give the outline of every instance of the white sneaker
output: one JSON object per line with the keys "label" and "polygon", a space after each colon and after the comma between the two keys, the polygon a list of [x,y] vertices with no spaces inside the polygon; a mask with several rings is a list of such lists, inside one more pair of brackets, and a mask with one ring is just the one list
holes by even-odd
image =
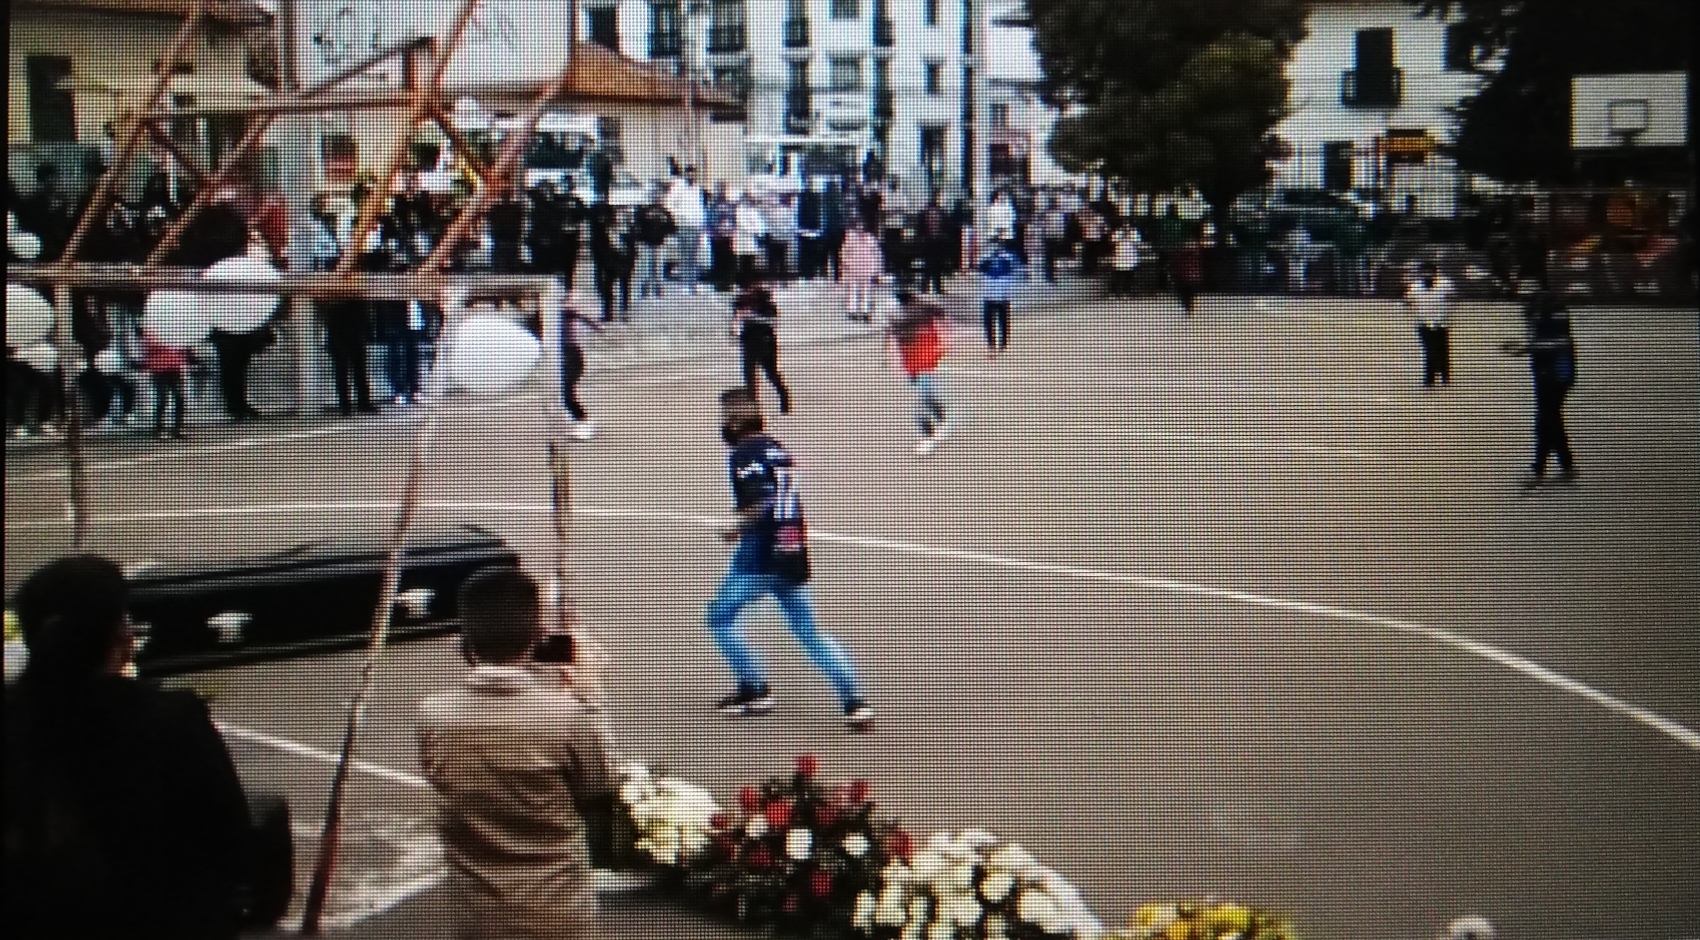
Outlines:
{"label": "white sneaker", "polygon": [[587,442],[594,440],[597,433],[596,425],[592,421],[585,421],[576,423],[571,433],[578,441]]}
{"label": "white sneaker", "polygon": [[927,456],[935,451],[939,443],[939,438],[936,433],[930,436],[924,437],[916,444],[914,451],[916,456],[923,457]]}

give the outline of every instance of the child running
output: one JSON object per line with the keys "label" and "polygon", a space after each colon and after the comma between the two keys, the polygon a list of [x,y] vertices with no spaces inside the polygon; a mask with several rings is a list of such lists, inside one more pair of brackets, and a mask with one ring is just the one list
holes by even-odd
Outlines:
{"label": "child running", "polygon": [[951,429],[935,372],[945,352],[948,314],[936,304],[922,300],[911,291],[900,291],[897,296],[900,306],[890,326],[889,337],[897,361],[915,392],[916,416],[922,436],[915,448],[916,456],[929,456],[949,434]]}

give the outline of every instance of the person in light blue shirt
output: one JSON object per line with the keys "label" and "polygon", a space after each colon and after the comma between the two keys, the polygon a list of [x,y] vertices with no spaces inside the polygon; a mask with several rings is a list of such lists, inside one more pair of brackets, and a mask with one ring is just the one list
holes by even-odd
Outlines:
{"label": "person in light blue shirt", "polygon": [[982,316],[985,338],[989,355],[995,357],[1007,348],[1009,333],[1010,311],[1017,284],[1023,275],[1021,262],[1005,241],[994,241],[990,252],[981,262],[979,267],[982,278]]}

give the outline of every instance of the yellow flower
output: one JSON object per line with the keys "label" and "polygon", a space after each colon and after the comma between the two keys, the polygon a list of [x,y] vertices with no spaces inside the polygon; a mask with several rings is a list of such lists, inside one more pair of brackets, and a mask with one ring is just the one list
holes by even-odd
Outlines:
{"label": "yellow flower", "polygon": [[1216,936],[1242,933],[1248,930],[1251,925],[1252,918],[1250,910],[1235,904],[1219,904],[1205,914],[1205,922],[1210,933]]}
{"label": "yellow flower", "polygon": [[1180,915],[1174,904],[1148,903],[1137,908],[1131,925],[1137,933],[1147,935],[1156,933],[1167,929]]}
{"label": "yellow flower", "polygon": [[4,614],[4,639],[9,642],[21,640],[21,628],[17,613],[11,609],[5,609]]}

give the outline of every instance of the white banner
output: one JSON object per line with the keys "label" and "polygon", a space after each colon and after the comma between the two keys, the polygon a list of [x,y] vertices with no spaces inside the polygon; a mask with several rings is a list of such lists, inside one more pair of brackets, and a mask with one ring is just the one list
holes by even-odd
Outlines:
{"label": "white banner", "polygon": [[[558,74],[570,63],[570,21],[572,4],[554,0],[479,0],[456,52],[444,74],[444,87],[455,90],[469,90],[482,85],[542,82]],[[309,86],[359,63],[382,50],[425,35],[445,38],[462,4],[459,0],[300,0],[296,25],[300,73],[303,83]],[[375,80],[398,85],[401,79],[399,61],[371,74]]]}

